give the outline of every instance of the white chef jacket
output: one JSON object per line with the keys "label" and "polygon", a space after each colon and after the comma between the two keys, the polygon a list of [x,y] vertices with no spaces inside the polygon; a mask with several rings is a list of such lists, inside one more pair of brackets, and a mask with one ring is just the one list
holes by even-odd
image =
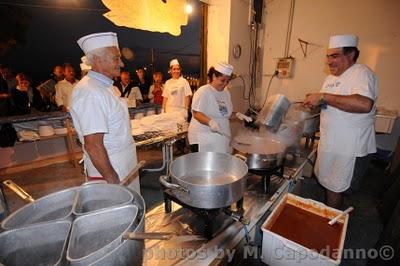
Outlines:
{"label": "white chef jacket", "polygon": [[[125,99],[117,97],[114,93],[113,81],[102,74],[89,70],[89,72],[76,86],[73,92],[70,111],[77,134],[82,144],[84,144],[84,136],[96,133],[104,133],[104,145],[109,157],[111,164],[117,173],[120,180],[126,177],[135,166],[137,164],[136,149],[131,133],[131,127],[129,114]],[[84,163],[88,176],[95,177],[100,177],[101,175],[94,166],[85,150],[84,151]],[[134,187],[136,191],[140,193],[139,183],[139,179],[135,178],[137,183]]]}
{"label": "white chef jacket", "polygon": [[341,75],[337,76],[329,75],[325,80],[321,92],[331,93],[341,95],[345,95],[358,94],[369,98],[374,101],[374,105],[372,109],[369,113],[352,113],[343,111],[329,105],[321,111],[320,124],[320,140],[318,148],[318,155],[316,163],[315,173],[320,183],[325,187],[330,190],[338,193],[347,190],[350,186],[355,164],[356,157],[362,157],[368,154],[376,152],[376,146],[374,126],[376,105],[375,104],[378,94],[378,88],[377,79],[374,73],[366,66],[359,64],[354,64]]}
{"label": "white chef jacket", "polygon": [[57,106],[61,106],[62,105],[66,107],[68,109],[70,105],[72,92],[79,80],[75,79],[74,83],[71,84],[70,82],[65,79],[64,79],[60,81],[55,85],[55,100],[57,104]]}
{"label": "white chef jacket", "polygon": [[[220,126],[222,132],[226,133],[226,135],[231,135],[229,119],[232,113],[233,109],[230,92],[226,88],[222,91],[217,90],[209,84],[207,84],[199,88],[194,94],[192,104],[192,110],[204,113],[206,115],[217,122]],[[209,126],[202,124],[194,118],[192,118],[188,129],[188,138],[190,144],[199,144],[199,151],[209,151],[225,153],[231,153],[231,149],[229,145],[230,140],[229,138],[218,133],[212,132]]]}
{"label": "white chef jacket", "polygon": [[187,116],[187,110],[185,107],[185,96],[191,96],[192,92],[189,83],[184,77],[180,77],[177,79],[172,78],[166,81],[162,95],[163,97],[167,98],[166,107],[166,112],[179,112],[186,116]]}

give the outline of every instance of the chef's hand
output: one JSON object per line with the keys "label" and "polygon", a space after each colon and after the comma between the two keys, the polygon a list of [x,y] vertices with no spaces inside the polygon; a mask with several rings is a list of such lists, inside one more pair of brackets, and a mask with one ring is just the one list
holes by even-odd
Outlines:
{"label": "chef's hand", "polygon": [[239,112],[235,112],[237,113],[235,114],[238,119],[241,120],[245,120],[247,122],[251,122],[252,120],[252,118],[243,114]]}
{"label": "chef's hand", "polygon": [[208,124],[213,132],[220,132],[220,130],[221,130],[219,125],[216,121],[211,119],[208,123]]}
{"label": "chef's hand", "polygon": [[305,99],[303,100],[303,104],[305,107],[312,108],[318,107],[320,104],[320,102],[322,95],[321,93],[309,93],[311,94],[307,94]]}

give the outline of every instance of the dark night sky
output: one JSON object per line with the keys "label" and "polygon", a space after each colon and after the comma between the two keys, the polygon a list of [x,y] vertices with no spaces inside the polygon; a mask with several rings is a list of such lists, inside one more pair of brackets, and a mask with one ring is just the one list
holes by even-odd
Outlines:
{"label": "dark night sky", "polygon": [[[116,26],[102,15],[108,11],[100,0],[6,0],[0,0],[0,8],[5,8],[4,2],[19,3],[33,5],[41,5],[41,7],[22,6],[31,16],[28,29],[25,33],[26,45],[18,46],[0,59],[0,63],[6,63],[12,68],[14,73],[23,72],[31,76],[35,82],[46,80],[54,65],[69,62],[73,64],[79,73],[80,56],[84,55],[75,41],[83,36],[94,32],[111,31],[118,33],[120,48],[126,47],[131,49],[135,55],[135,59],[130,62],[124,60],[127,69],[132,71],[138,66],[143,65],[148,66],[151,62],[151,48],[154,49],[156,68],[166,73],[169,60],[175,57],[181,62],[184,74],[194,74],[199,72],[200,66],[200,4],[194,0],[195,11],[189,17],[188,25],[181,27],[182,32],[180,36],[174,36],[167,33],[158,33]],[[45,8],[50,6],[58,8]],[[71,8],[59,8],[61,7],[73,7]]]}

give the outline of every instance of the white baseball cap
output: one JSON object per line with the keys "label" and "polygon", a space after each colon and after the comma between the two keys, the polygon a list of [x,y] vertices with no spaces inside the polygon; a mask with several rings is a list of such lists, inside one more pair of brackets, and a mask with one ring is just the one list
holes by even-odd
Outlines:
{"label": "white baseball cap", "polygon": [[230,76],[232,75],[233,70],[233,66],[228,63],[224,62],[220,62],[216,64],[215,69],[217,71],[225,75]]}
{"label": "white baseball cap", "polygon": [[100,48],[108,47],[112,47],[114,46],[118,48],[119,47],[118,42],[117,34],[113,32],[104,32],[100,33],[96,33],[84,36],[80,38],[77,42],[80,47],[83,51],[86,54],[91,51]]}
{"label": "white baseball cap", "polygon": [[357,47],[358,43],[358,37],[355,35],[333,35],[335,36],[331,36],[329,42],[329,47],[327,48],[332,48],[351,47]]}
{"label": "white baseball cap", "polygon": [[178,60],[176,59],[172,59],[170,62],[170,67],[174,66],[175,65],[180,65]]}

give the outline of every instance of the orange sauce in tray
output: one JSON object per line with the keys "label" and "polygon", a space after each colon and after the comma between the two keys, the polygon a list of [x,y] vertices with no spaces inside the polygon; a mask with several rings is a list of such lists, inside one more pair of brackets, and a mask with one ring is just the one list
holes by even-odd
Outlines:
{"label": "orange sauce in tray", "polygon": [[286,204],[270,229],[270,231],[310,249],[315,250],[324,255],[328,255],[332,259],[336,259],[338,248],[339,250],[340,239],[343,228],[343,223],[337,223],[333,225],[328,225],[329,219],[315,214],[297,207],[290,204]]}

